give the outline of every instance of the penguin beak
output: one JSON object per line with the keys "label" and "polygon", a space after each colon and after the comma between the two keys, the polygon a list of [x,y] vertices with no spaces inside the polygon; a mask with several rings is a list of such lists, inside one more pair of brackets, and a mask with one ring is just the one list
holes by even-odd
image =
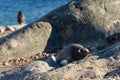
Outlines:
{"label": "penguin beak", "polygon": [[86,54],[92,54],[88,49],[84,49],[86,50]]}
{"label": "penguin beak", "polygon": [[90,52],[87,48],[86,50],[85,48],[86,52]]}

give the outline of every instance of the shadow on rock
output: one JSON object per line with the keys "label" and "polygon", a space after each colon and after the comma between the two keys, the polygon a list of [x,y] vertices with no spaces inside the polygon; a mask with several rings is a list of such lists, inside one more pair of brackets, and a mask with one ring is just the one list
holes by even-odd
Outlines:
{"label": "shadow on rock", "polygon": [[110,78],[108,79],[112,78],[118,80],[120,79],[120,69],[117,69],[112,71],[107,73],[104,77],[105,78]]}

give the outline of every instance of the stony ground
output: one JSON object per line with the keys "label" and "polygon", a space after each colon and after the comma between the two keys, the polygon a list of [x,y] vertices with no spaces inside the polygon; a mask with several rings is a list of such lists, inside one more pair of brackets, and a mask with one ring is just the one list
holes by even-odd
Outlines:
{"label": "stony ground", "polygon": [[67,80],[100,80],[114,80],[112,79],[119,80],[120,78],[120,64],[119,66],[120,60],[120,43],[119,43],[112,45],[112,46],[105,49],[92,54],[93,55],[88,55],[88,56],[81,60],[75,61],[65,66],[61,67],[60,66],[60,65],[54,62],[49,58],[45,59],[46,60],[41,60],[33,61],[33,62],[21,67],[16,68],[6,71],[1,72],[0,75],[1,80],[34,80]]}
{"label": "stony ground", "polygon": [[[50,57],[49,57],[50,55],[44,53],[43,61],[42,59],[41,61],[41,54],[43,53],[39,53],[35,55],[31,56],[27,58],[22,58],[14,59],[7,61],[1,63],[0,72],[0,79],[3,80],[25,80],[29,79],[36,80],[53,80],[51,79],[58,80],[91,80],[96,79],[114,80],[112,79],[119,80],[120,78],[120,64],[119,66],[120,60],[120,43],[117,43],[107,48],[94,53],[92,55],[88,55],[86,58],[81,60],[75,61],[63,67],[62,67],[57,63],[52,61]],[[10,34],[7,32],[3,33],[0,35]]]}
{"label": "stony ground", "polygon": [[[25,80],[29,79],[34,80],[53,80],[51,79],[58,80],[91,80],[95,79],[100,80],[98,79],[107,80],[114,80],[112,79],[119,80],[120,78],[120,64],[119,66],[120,60],[120,43],[117,43],[107,48],[94,53],[92,55],[88,55],[86,58],[81,60],[75,61],[63,67],[62,67],[57,63],[52,61],[51,58],[47,58],[48,57],[51,56],[44,53],[44,58],[46,58],[46,59],[41,60],[41,53],[39,53],[35,55],[28,58],[23,58],[10,60],[5,62],[1,64],[0,71],[0,79],[3,80]],[[10,33],[6,32],[4,33],[3,33],[0,35],[5,35]]]}

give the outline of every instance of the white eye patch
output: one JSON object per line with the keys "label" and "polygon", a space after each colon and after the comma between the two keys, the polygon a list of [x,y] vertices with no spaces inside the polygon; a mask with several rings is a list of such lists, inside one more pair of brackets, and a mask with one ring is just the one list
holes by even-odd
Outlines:
{"label": "white eye patch", "polygon": [[81,49],[80,50],[79,48],[78,53],[81,53]]}
{"label": "white eye patch", "polygon": [[[79,53],[83,52],[81,50],[83,49],[79,49],[78,52]],[[90,50],[86,49],[85,48],[86,52],[90,52],[88,51]]]}

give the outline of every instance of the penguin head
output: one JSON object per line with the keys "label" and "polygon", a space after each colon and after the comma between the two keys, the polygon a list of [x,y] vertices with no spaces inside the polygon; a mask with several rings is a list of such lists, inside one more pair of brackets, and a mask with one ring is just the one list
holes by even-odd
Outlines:
{"label": "penguin head", "polygon": [[88,49],[84,48],[79,48],[77,52],[79,53],[77,54],[82,53],[89,54],[90,52]]}
{"label": "penguin head", "polygon": [[75,48],[73,54],[73,56],[75,60],[82,59],[88,55],[89,53],[90,55],[90,51],[88,49],[84,48],[80,48],[82,47],[78,48]]}

